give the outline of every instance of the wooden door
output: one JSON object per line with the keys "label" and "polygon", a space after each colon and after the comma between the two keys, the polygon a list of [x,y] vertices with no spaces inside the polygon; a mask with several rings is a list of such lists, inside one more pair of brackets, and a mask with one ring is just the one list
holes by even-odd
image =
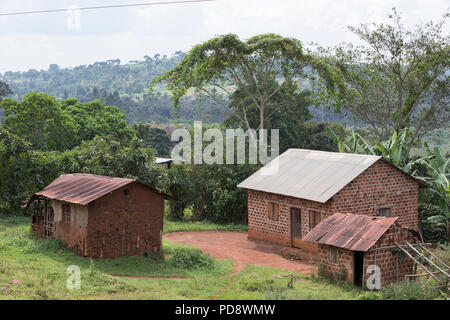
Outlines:
{"label": "wooden door", "polygon": [[301,209],[299,208],[291,207],[291,245],[296,247],[296,243],[302,239],[301,215]]}

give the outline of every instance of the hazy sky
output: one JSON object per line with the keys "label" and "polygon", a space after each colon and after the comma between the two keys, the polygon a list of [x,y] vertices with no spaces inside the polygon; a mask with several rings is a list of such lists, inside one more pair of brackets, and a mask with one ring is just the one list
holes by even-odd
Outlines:
{"label": "hazy sky", "polygon": [[[100,61],[119,58],[124,63],[157,53],[170,55],[178,50],[188,51],[193,45],[220,34],[235,33],[244,39],[257,34],[269,32],[298,38],[305,43],[313,41],[325,45],[331,45],[344,41],[355,41],[355,37],[346,30],[346,26],[369,22],[384,22],[392,7],[396,7],[403,13],[405,24],[409,27],[419,23],[440,18],[450,6],[449,0],[234,0],[218,0],[214,2],[187,4],[176,4],[136,8],[107,9],[81,12],[79,28],[77,28],[77,19],[65,12],[18,16],[0,16],[0,72],[34,69],[47,69],[49,64],[55,63],[63,67],[68,67]],[[55,9],[73,7],[152,2],[152,0],[0,0],[0,13],[35,10]],[[446,32],[450,32],[447,25]]]}

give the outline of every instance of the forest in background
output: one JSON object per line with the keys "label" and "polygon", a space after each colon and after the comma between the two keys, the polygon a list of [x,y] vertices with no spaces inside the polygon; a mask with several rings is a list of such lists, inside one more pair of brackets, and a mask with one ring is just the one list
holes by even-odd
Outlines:
{"label": "forest in background", "polygon": [[[200,102],[193,92],[181,100],[178,112],[174,115],[171,93],[162,85],[157,87],[153,92],[149,93],[149,85],[153,79],[162,75],[177,65],[186,54],[180,50],[169,57],[156,54],[152,57],[145,55],[141,61],[136,60],[122,63],[119,58],[71,68],[61,68],[55,64],[50,65],[47,70],[30,70],[23,72],[6,72],[0,75],[0,80],[8,84],[12,92],[11,98],[21,100],[25,94],[33,92],[45,92],[60,100],[71,98],[76,98],[81,102],[87,102],[98,99],[107,105],[116,106],[125,114],[128,124],[141,121],[159,124],[173,123],[177,118],[179,121],[200,120],[206,123],[221,123],[229,114],[228,110],[204,96]],[[337,114],[324,107],[320,108],[309,107],[316,121],[345,122],[348,118],[343,114]]]}

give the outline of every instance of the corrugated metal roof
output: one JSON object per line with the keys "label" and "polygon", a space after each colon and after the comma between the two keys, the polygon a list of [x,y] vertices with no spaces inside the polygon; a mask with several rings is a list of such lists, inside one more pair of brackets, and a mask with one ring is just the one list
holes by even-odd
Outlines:
{"label": "corrugated metal roof", "polygon": [[[382,157],[378,156],[340,153],[298,149],[289,149],[271,162],[238,185],[238,187],[273,193],[305,199],[323,203],[327,201],[344,187],[377,161]],[[279,161],[279,169],[272,174],[268,174],[269,170],[265,172],[275,161]]]}
{"label": "corrugated metal roof", "polygon": [[397,219],[397,217],[390,218],[351,214],[345,214],[337,213],[321,222],[302,239],[303,241],[329,245],[356,251],[365,251],[369,250]]}
{"label": "corrugated metal roof", "polygon": [[[121,187],[134,182],[141,183],[134,179],[120,178],[97,175],[76,173],[77,174],[63,174],[41,191],[35,193],[29,202],[38,196],[43,196],[47,198],[78,204],[85,205]],[[158,190],[143,184],[145,186],[167,198],[165,199],[177,200],[177,199]]]}

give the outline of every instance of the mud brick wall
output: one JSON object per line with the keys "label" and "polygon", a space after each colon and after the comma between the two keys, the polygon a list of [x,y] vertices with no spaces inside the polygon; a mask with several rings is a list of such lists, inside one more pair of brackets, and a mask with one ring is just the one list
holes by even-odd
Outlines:
{"label": "mud brick wall", "polygon": [[[365,253],[364,260],[364,286],[370,274],[366,274],[367,267],[370,265],[376,265],[380,268],[381,274],[381,286],[384,287],[393,282],[403,281],[405,279],[405,275],[413,273],[414,263],[408,256],[395,250],[395,242],[404,245],[408,242],[412,244],[416,242],[416,240],[410,232],[403,226],[396,222],[389,229],[377,242],[370,250]],[[408,249],[411,254],[412,250]]]}
{"label": "mud brick wall", "polygon": [[62,208],[62,207],[65,202],[54,200],[52,200],[52,206],[54,213],[54,218],[55,232],[54,237],[61,240],[67,244],[67,246],[80,255],[85,256],[88,216],[88,206],[84,205],[79,205],[67,203],[70,207],[71,217],[70,223],[66,223]]}
{"label": "mud brick wall", "polygon": [[[327,211],[327,204],[323,204],[316,202],[297,198],[252,190],[248,190],[248,235],[250,239],[255,239],[266,240],[286,245],[291,245],[291,228],[290,207],[296,207],[301,209],[301,214],[302,236],[305,236],[309,231],[309,210],[320,211],[324,216]],[[268,218],[268,210],[270,202],[274,202],[279,204],[279,217],[278,221],[274,221]],[[305,246],[311,245],[305,243]]]}
{"label": "mud brick wall", "polygon": [[113,192],[98,199],[89,204],[89,213],[88,232],[86,250],[86,255],[95,258],[115,258],[125,256],[131,256],[147,254],[151,254],[161,250],[161,240],[163,224],[164,206],[164,197],[137,183],[133,183],[118,189]]}
{"label": "mud brick wall", "polygon": [[319,268],[322,266],[326,274],[335,277],[336,274],[341,274],[342,270],[345,270],[346,277],[348,282],[353,282],[353,251],[341,248],[337,248],[338,250],[338,256],[339,256],[337,264],[329,262],[328,259],[328,251],[331,246],[319,244],[318,246]]}
{"label": "mud brick wall", "polygon": [[[391,207],[392,217],[399,217],[399,222],[404,225],[416,230],[418,226],[418,201],[419,183],[400,170],[384,160],[379,160],[324,204],[307,200],[264,192],[253,190],[248,190],[248,214],[249,238],[265,240],[291,246],[291,237],[290,206],[301,208],[302,237],[310,231],[309,224],[309,212],[312,210],[321,212],[322,220],[337,212],[370,215],[377,215],[377,209],[381,207]],[[268,218],[268,206],[270,202],[279,203],[279,221],[273,221]],[[309,244],[303,243],[301,247],[313,251],[318,250]]]}
{"label": "mud brick wall", "polygon": [[419,183],[402,171],[384,160],[379,160],[335,195],[328,201],[330,210],[329,216],[337,212],[370,215],[377,215],[377,209],[381,207],[391,207],[392,217],[399,217],[399,221],[403,226],[407,226],[414,230],[418,230],[418,203]]}

